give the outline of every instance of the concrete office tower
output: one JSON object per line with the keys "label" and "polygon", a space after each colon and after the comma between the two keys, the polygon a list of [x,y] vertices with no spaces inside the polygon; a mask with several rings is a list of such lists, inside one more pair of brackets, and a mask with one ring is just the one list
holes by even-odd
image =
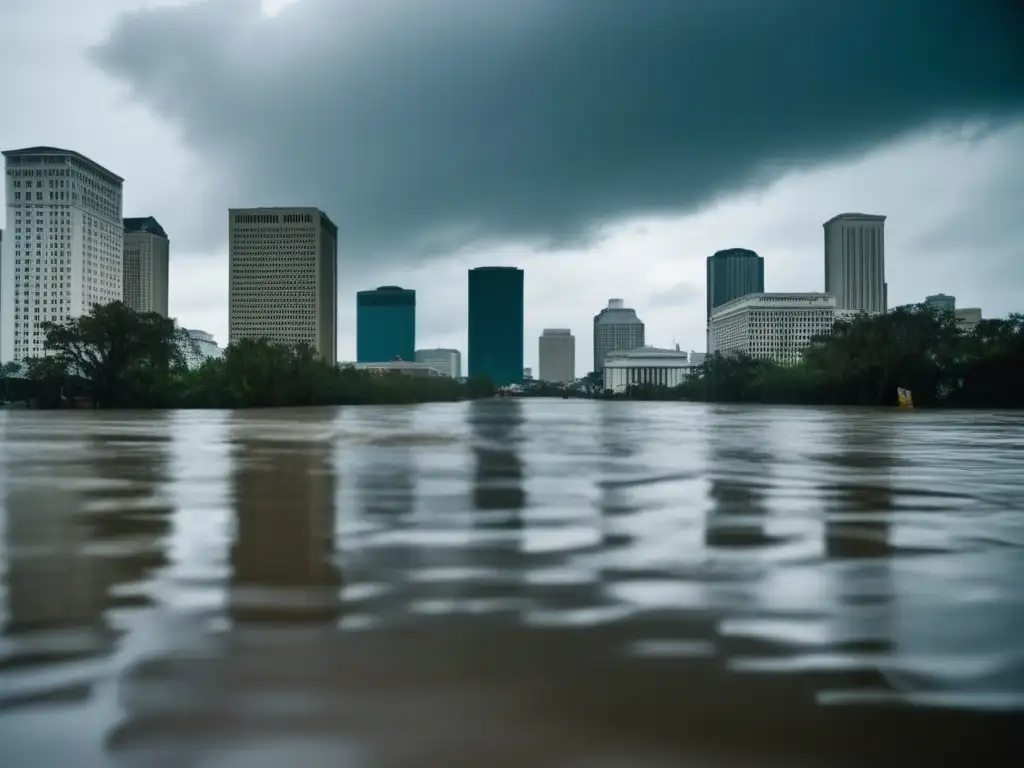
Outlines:
{"label": "concrete office tower", "polygon": [[836,297],[836,310],[848,310],[873,313],[887,311],[887,288],[885,280],[884,229],[885,216],[853,213],[843,213],[824,223],[825,255],[825,292]]}
{"label": "concrete office tower", "polygon": [[423,349],[415,351],[415,361],[432,367],[449,377],[456,379],[462,376],[461,354],[458,350],[443,348]]}
{"label": "concrete office tower", "polygon": [[524,338],[523,334],[524,314],[524,273],[522,269],[511,267],[479,267],[468,271],[468,376],[488,376],[499,386],[521,381],[523,376]]}
{"label": "concrete office tower", "polygon": [[123,299],[125,305],[138,312],[155,312],[167,318],[168,314],[169,241],[165,231],[154,217],[124,218]]}
{"label": "concrete office tower", "polygon": [[955,297],[940,293],[935,295],[927,296],[924,303],[929,307],[937,311],[944,312],[955,312],[956,308],[955,303]]}
{"label": "concrete office tower", "polygon": [[89,312],[93,304],[103,304],[122,299],[123,245],[122,196],[123,179],[77,152],[50,147],[37,147],[3,152],[6,166],[6,227],[0,271],[0,363],[44,354],[44,336],[38,325],[44,321],[64,321]]}
{"label": "concrete office tower", "polygon": [[624,300],[615,298],[609,300],[607,308],[601,310],[594,318],[593,347],[594,354],[593,371],[603,371],[606,357],[609,353],[627,351],[643,347],[645,343],[645,328],[643,323],[637,316],[635,310],[624,307]]}
{"label": "concrete office tower", "polygon": [[322,359],[334,365],[337,359],[337,228],[325,213],[314,207],[233,209],[229,210],[229,343],[261,339],[289,345],[304,343],[315,347]]}
{"label": "concrete office tower", "polygon": [[732,248],[719,251],[706,259],[706,315],[709,320],[713,309],[734,299],[751,294],[764,292],[764,260],[754,251],[741,248]]}
{"label": "concrete office tower", "polygon": [[394,360],[413,361],[415,354],[415,334],[416,292],[396,286],[383,286],[374,290],[358,291],[357,296],[357,362],[385,362]]}
{"label": "concrete office tower", "polygon": [[539,339],[539,373],[538,378],[543,381],[567,384],[575,380],[575,338],[569,329],[544,329]]}

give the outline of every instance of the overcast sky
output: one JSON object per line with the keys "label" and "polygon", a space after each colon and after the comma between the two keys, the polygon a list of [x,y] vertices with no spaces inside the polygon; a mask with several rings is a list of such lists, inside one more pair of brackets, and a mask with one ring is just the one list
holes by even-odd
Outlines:
{"label": "overcast sky", "polygon": [[940,291],[993,317],[1024,307],[1024,4],[1009,0],[253,0],[0,0],[0,71],[5,74],[0,139],[3,150],[41,144],[75,149],[125,177],[125,216],[155,215],[172,238],[170,311],[185,326],[210,330],[223,344],[227,333],[227,208],[265,205],[316,205],[340,225],[339,359],[354,359],[355,291],[390,283],[418,290],[418,346],[466,347],[466,268],[510,264],[526,269],[526,365],[536,367],[537,337],[544,327],[570,327],[577,336],[577,373],[585,374],[591,355],[591,317],[612,297],[622,297],[646,321],[648,344],[704,348],[704,259],[721,247],[749,247],[766,258],[766,289],[823,290],[823,222],[842,210],[884,214],[890,304],[913,302]]}

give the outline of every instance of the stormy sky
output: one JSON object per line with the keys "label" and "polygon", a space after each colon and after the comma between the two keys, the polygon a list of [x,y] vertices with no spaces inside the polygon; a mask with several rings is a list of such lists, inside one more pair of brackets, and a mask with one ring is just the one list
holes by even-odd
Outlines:
{"label": "stormy sky", "polygon": [[36,0],[31,4],[0,0],[0,67],[8,75],[0,144],[5,149],[44,143],[78,150],[125,177],[125,215],[156,215],[172,238],[171,310],[185,326],[209,329],[224,342],[227,328],[227,207],[315,204],[340,225],[340,359],[354,357],[355,291],[386,283],[419,290],[418,345],[465,347],[466,268],[508,263],[526,268],[526,362],[536,365],[536,338],[544,327],[573,328],[580,375],[590,357],[590,317],[611,297],[623,297],[646,321],[648,343],[703,349],[704,258],[719,248],[742,246],[765,256],[767,290],[822,290],[822,221],[847,210],[886,214],[889,302],[902,304],[942,290],[992,316],[1024,309],[1024,216],[1024,5],[1012,0],[526,0],[165,0]]}

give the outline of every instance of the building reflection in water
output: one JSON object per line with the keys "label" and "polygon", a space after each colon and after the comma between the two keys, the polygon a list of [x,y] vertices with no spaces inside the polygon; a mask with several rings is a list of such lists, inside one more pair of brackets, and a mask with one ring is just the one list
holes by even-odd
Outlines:
{"label": "building reflection in water", "polygon": [[230,616],[234,621],[315,622],[336,619],[340,614],[341,572],[334,562],[333,544],[335,521],[335,475],[331,463],[331,445],[326,439],[308,435],[288,436],[277,434],[272,427],[239,414],[232,430],[233,456],[232,482],[236,530],[231,552]]}
{"label": "building reflection in water", "polygon": [[526,494],[524,486],[524,468],[518,453],[524,421],[521,402],[514,398],[499,400],[472,401],[469,405],[469,422],[472,436],[475,467],[472,500],[473,509],[485,514],[476,520],[477,524],[511,528],[521,527],[523,523],[521,512],[526,507]]}
{"label": "building reflection in water", "polygon": [[412,408],[402,408],[388,412],[386,420],[380,420],[380,414],[374,414],[376,418],[366,426],[375,433],[370,445],[359,449],[355,461],[360,467],[357,482],[359,508],[367,517],[385,525],[401,521],[415,512],[416,482],[414,451],[423,449],[414,442],[414,412]]}

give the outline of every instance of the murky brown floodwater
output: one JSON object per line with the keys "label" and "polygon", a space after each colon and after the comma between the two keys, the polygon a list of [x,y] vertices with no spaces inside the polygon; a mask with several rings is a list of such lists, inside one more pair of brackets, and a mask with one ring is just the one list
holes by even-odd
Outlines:
{"label": "murky brown floodwater", "polygon": [[499,766],[986,765],[1008,758],[1024,699],[1024,415],[557,401],[492,401],[415,407],[229,412],[116,413],[0,411],[0,764],[6,766]]}

